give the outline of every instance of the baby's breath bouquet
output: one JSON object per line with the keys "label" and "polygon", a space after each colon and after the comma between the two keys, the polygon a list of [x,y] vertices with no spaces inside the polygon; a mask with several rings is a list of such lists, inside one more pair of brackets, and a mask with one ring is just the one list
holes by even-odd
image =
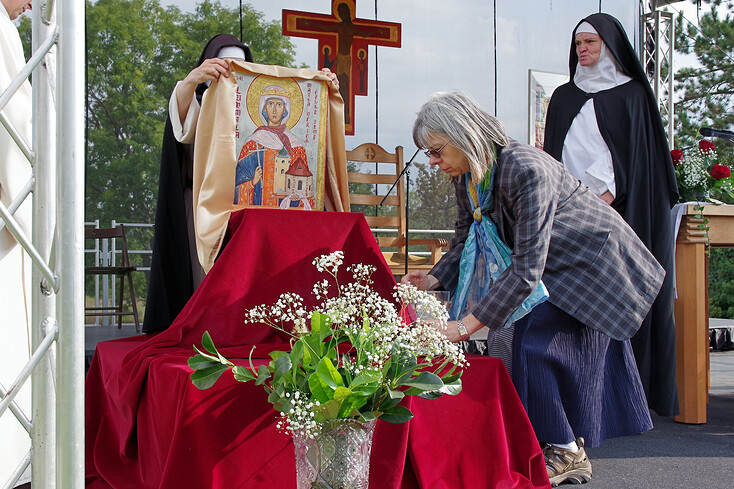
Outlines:
{"label": "baby's breath bouquet", "polygon": [[420,304],[421,308],[433,311],[434,323],[417,321],[408,325],[394,303],[382,297],[371,288],[374,267],[359,264],[347,268],[354,280],[340,285],[337,273],[343,262],[343,253],[338,251],[316,258],[313,264],[328,277],[315,285],[312,292],[321,303],[310,311],[305,309],[303,299],[295,293],[283,293],[275,304],[254,307],[245,313],[245,323],[264,323],[291,336],[291,351],[271,351],[269,363],[255,366],[251,357],[248,366],[236,365],[218,352],[208,332],[202,338],[203,349],[194,347],[197,353],[189,359],[192,382],[200,389],[210,388],[225,370],[232,370],[235,380],[263,385],[272,406],[281,415],[278,427],[310,437],[316,437],[324,425],[340,419],[368,422],[378,418],[391,423],[407,422],[414,415],[399,402],[407,395],[417,395],[429,399],[460,393],[462,368],[468,364],[458,346],[448,341],[439,329],[445,327],[448,317],[445,307],[432,296],[405,284],[397,285],[394,296],[401,305]]}
{"label": "baby's breath bouquet", "polygon": [[716,190],[724,192],[730,196],[734,197],[734,184],[729,167],[720,163],[717,154],[714,143],[706,140],[700,140],[696,150],[684,153],[681,149],[673,149],[671,153],[677,180],[681,202],[695,201],[710,202],[709,191]]}

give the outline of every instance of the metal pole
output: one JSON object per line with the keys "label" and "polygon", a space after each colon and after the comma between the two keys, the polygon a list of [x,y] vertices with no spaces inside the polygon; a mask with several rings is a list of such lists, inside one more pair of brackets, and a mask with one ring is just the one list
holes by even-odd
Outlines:
{"label": "metal pole", "polygon": [[9,407],[18,393],[20,387],[31,375],[33,370],[42,360],[44,356],[50,348],[52,344],[56,339],[56,330],[51,330],[41,342],[38,349],[36,349],[29,362],[24,367],[18,375],[14,382],[9,388],[7,393],[0,402],[0,416]]}
{"label": "metal pole", "polygon": [[15,238],[23,247],[29,255],[37,267],[41,270],[49,284],[49,287],[55,291],[58,291],[58,278],[47,265],[29,239],[13,218],[7,208],[0,202],[0,216],[6,223],[7,228]]}
{"label": "metal pole", "polygon": [[660,83],[661,68],[660,51],[660,11],[656,10],[654,14],[655,24],[655,94],[655,98],[659,107],[662,97]]}
{"label": "metal pole", "polygon": [[58,14],[60,28],[59,43],[58,109],[57,126],[63,128],[58,140],[58,200],[59,264],[60,286],[58,301],[59,323],[57,401],[57,445],[56,449],[57,471],[57,486],[62,489],[84,488],[84,302],[83,257],[84,245],[83,234],[84,212],[84,91],[85,27],[84,23],[85,5],[82,1],[67,0],[60,2]]}
{"label": "metal pole", "polygon": [[[47,3],[33,10],[32,37],[34,52],[45,47],[53,52],[45,56],[40,66],[34,73],[32,90],[33,102],[32,124],[33,128],[34,177],[32,241],[44,262],[53,264],[57,261],[52,257],[56,217],[56,110],[53,98],[56,48],[40,41],[59,38],[52,5]],[[56,405],[54,350],[53,345],[33,371],[32,381],[32,485],[44,489],[56,489]],[[56,294],[44,293],[41,287],[33,286],[32,290],[31,337],[33,348],[38,348],[45,337],[56,328]],[[32,284],[40,284],[45,276],[35,266],[32,272]],[[55,21],[50,23],[46,19]]]}
{"label": "metal pole", "polygon": [[674,83],[675,75],[674,64],[675,42],[675,24],[672,13],[668,17],[669,41],[669,47],[668,56],[669,60],[668,93],[668,140],[670,148],[674,148],[675,114],[674,111]]}

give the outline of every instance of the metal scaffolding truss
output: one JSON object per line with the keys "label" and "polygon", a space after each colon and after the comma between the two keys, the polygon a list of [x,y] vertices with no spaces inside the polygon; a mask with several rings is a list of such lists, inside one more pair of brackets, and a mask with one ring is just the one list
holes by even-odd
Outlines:
{"label": "metal scaffolding truss", "polygon": [[[85,3],[81,0],[47,0],[35,3],[32,13],[32,41],[33,55],[19,75],[0,95],[0,113],[28,76],[32,75],[32,143],[26,142],[3,114],[0,121],[31,163],[32,175],[22,194],[7,208],[0,203],[0,229],[6,226],[33,261],[32,277],[31,338],[33,352],[27,365],[18,365],[19,370],[12,386],[0,386],[0,416],[13,416],[30,435],[32,450],[18,461],[17,469],[8,481],[0,481],[3,488],[12,488],[31,463],[33,489],[82,489],[84,484],[84,363],[83,220],[84,187],[84,19]],[[30,196],[33,207],[32,237],[26,236],[12,215]],[[32,403],[31,413],[24,413],[14,401],[18,391],[30,378]]]}
{"label": "metal scaffolding truss", "polygon": [[674,69],[673,62],[675,34],[675,29],[672,13],[658,10],[661,6],[674,2],[664,2],[659,0],[650,4],[642,16],[641,23],[642,39],[641,60],[653,89],[666,130],[669,146],[674,148]]}

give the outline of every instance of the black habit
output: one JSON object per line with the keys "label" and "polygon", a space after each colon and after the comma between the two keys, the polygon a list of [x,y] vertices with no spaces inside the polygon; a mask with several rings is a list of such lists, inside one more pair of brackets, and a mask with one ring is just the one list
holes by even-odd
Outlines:
{"label": "black habit", "polygon": [[[193,184],[192,151],[187,152],[187,147],[175,138],[169,116],[165,126],[162,146],[158,196],[155,223],[151,265],[149,277],[143,332],[152,333],[168,328],[191,297],[195,289],[194,276],[190,255],[194,243],[189,242],[187,207],[191,205],[185,197],[186,191],[191,191]],[[246,61],[253,61],[249,48],[232,35],[217,35],[208,42],[196,66],[200,65],[206,60],[217,56],[221,48],[232,46],[241,47],[245,52]],[[200,84],[196,90],[196,96],[199,102],[208,85]]]}
{"label": "black habit", "polygon": [[665,417],[679,413],[675,369],[674,278],[674,236],[670,218],[671,208],[678,200],[678,189],[667,140],[655,98],[641,65],[619,21],[608,14],[593,14],[580,22],[586,21],[594,27],[622,69],[632,80],[616,87],[594,93],[585,93],[573,83],[578,61],[573,34],[571,44],[569,65],[571,81],[556,89],[551,98],[547,115],[544,150],[560,161],[566,136],[574,119],[586,102],[592,97],[599,130],[612,156],[616,188],[616,197],[612,204],[666,270],[666,278],[658,297],[640,329],[631,340],[649,407]]}

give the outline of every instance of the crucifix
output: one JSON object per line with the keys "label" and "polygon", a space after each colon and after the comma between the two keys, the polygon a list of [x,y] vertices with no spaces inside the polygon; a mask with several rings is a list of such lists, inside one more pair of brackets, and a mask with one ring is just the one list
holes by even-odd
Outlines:
{"label": "crucifix", "polygon": [[354,135],[354,95],[367,95],[368,45],[401,47],[401,24],[396,23],[354,18],[356,0],[332,0],[332,9],[329,15],[283,9],[282,23],[284,35],[318,39],[319,67],[326,67],[336,73],[340,86],[340,90],[345,106],[345,134]]}

